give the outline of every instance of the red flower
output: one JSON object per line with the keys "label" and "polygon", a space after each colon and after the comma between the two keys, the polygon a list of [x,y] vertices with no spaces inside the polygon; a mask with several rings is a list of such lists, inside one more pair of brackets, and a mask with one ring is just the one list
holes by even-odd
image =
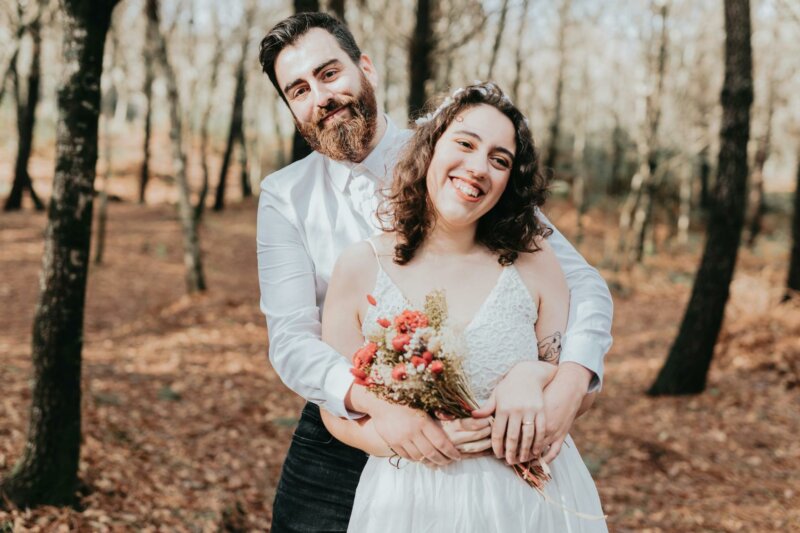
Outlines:
{"label": "red flower", "polygon": [[411,359],[411,363],[414,367],[418,367],[419,365],[423,365],[423,367],[427,366],[427,363],[425,359],[421,357],[415,356],[414,355]]}
{"label": "red flower", "polygon": [[424,314],[418,311],[404,310],[401,314],[397,315],[394,319],[395,326],[399,334],[400,333],[412,333],[419,327],[428,327],[428,317]]}
{"label": "red flower", "polygon": [[391,322],[386,318],[379,318],[378,320],[377,318],[377,323],[382,327],[386,328],[390,326],[391,324]]}
{"label": "red flower", "polygon": [[438,360],[432,362],[429,366],[430,371],[435,374],[440,374],[444,369],[442,361]]}
{"label": "red flower", "polygon": [[429,351],[425,350],[422,354],[422,358],[427,362],[425,363],[430,363],[433,359],[433,354]]}
{"label": "red flower", "polygon": [[367,301],[368,301],[370,305],[376,306],[377,303],[375,298],[370,294],[367,294]]}
{"label": "red flower", "polygon": [[357,379],[362,380],[366,379],[368,374],[359,368],[354,367],[350,369],[351,374],[353,374]]}
{"label": "red flower", "polygon": [[[354,356],[353,362],[358,366],[367,365],[371,364],[376,354],[378,347],[376,343],[370,342],[358,350]],[[360,363],[356,363],[356,360],[360,361]]]}
{"label": "red flower", "polygon": [[407,378],[407,373],[405,364],[399,362],[392,371],[392,378],[397,381],[401,381]]}
{"label": "red flower", "polygon": [[404,351],[405,347],[410,343],[411,337],[407,334],[400,334],[395,336],[392,342],[392,346],[394,350],[399,352]]}

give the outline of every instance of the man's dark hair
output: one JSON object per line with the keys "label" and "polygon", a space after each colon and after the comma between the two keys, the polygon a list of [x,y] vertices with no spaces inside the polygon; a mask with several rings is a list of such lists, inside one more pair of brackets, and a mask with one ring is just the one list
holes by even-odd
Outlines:
{"label": "man's dark hair", "polygon": [[301,37],[313,28],[320,28],[331,34],[337,41],[342,50],[357,64],[361,56],[361,51],[349,29],[342,21],[328,14],[319,12],[302,12],[284,19],[274,26],[261,41],[259,59],[263,70],[268,76],[282,98],[286,99],[277,81],[275,71],[275,61],[280,52],[286,47],[292,45]]}

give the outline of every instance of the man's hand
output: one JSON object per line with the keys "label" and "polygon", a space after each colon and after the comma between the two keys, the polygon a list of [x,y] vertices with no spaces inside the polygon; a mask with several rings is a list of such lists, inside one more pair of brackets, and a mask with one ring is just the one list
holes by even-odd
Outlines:
{"label": "man's hand", "polygon": [[544,390],[544,411],[546,419],[546,426],[545,435],[540,447],[534,447],[534,457],[541,453],[545,444],[550,445],[543,458],[547,463],[552,462],[560,452],[561,448],[568,433],[584,402],[592,375],[591,371],[576,363],[566,362],[559,365],[556,375]]}
{"label": "man's hand", "polygon": [[483,418],[479,419],[471,418],[453,419],[446,419],[440,418],[437,422],[444,431],[450,440],[462,454],[478,454],[491,449],[491,439],[492,425],[489,418]]}
{"label": "man's hand", "polygon": [[509,465],[524,462],[532,458],[531,451],[542,448],[546,430],[546,415],[544,408],[543,389],[556,372],[556,366],[539,361],[524,361],[515,365],[499,383],[486,403],[479,409],[472,412],[474,418],[482,418],[495,414],[491,438],[493,450],[497,458],[504,458]]}
{"label": "man's hand", "polygon": [[403,458],[414,461],[424,461],[441,466],[448,464],[454,460],[461,460],[461,455],[437,421],[426,414],[411,408],[383,401],[371,394],[362,387],[353,385],[345,402],[354,410],[368,414],[371,418],[376,431],[383,438],[393,451]]}

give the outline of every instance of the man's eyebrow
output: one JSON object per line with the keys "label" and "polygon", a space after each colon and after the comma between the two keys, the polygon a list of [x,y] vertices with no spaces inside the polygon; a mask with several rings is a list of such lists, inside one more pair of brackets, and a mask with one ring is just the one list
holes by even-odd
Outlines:
{"label": "man's eyebrow", "polygon": [[[316,77],[320,72],[329,66],[335,63],[341,62],[335,58],[326,61],[316,67],[312,70],[312,74]],[[299,78],[286,85],[283,89],[284,94],[288,94],[291,89],[303,82],[302,78]]]}
{"label": "man's eyebrow", "polygon": [[[466,135],[474,138],[480,142],[482,142],[482,138],[477,134],[473,132],[465,130],[458,130],[453,133]],[[509,150],[501,146],[496,146],[495,149],[505,153],[513,160],[514,154]]]}

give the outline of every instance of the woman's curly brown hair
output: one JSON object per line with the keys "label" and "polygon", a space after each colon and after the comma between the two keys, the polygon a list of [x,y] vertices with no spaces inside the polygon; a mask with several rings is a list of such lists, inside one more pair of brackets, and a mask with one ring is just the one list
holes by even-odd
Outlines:
{"label": "woman's curly brown hair", "polygon": [[435,212],[428,193],[426,179],[436,144],[453,120],[466,109],[482,104],[493,106],[511,120],[515,130],[516,149],[508,183],[497,204],[478,220],[476,240],[498,255],[498,262],[505,266],[512,264],[520,253],[539,251],[536,237],[547,237],[553,232],[536,217],[537,208],[545,202],[548,182],[539,169],[539,156],[534,144],[526,118],[511,102],[496,84],[490,82],[468,86],[447,98],[428,120],[417,126],[412,137],[403,151],[395,168],[391,191],[378,210],[385,231],[397,233],[394,257],[395,264],[404,265],[411,260],[435,223]]}

